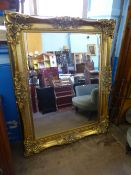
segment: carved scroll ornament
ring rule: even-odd
[[[17,72],[15,73],[14,82],[15,88],[16,100],[19,105],[19,108],[22,109],[23,109],[25,101],[27,100],[27,90],[25,82],[25,77],[21,74],[23,73]]]
[[[24,15],[24,16],[20,14],[15,13],[11,15],[10,18],[6,18],[5,22],[7,27],[7,36],[8,42],[14,45],[17,45],[15,44],[19,43],[20,38],[20,34],[21,30],[26,30],[31,28],[31,24],[26,22],[28,21],[26,20],[30,17],[28,15]]]
[[[26,153],[25,151],[25,156],[29,156],[35,153],[38,153],[47,148],[51,146],[58,145],[69,144],[75,142],[80,139],[84,138],[85,136],[95,134],[99,134],[107,132],[108,126],[108,117],[106,116],[104,120],[99,123],[98,125],[90,126],[83,127],[78,129],[73,129],[75,130],[69,133],[67,132],[61,133],[47,137],[38,139],[37,140],[33,140],[32,137],[28,137],[24,142]],[[88,133],[87,131],[88,129]]]
[[[80,23],[80,18],[65,17],[58,17],[52,20],[51,21],[54,27],[54,28],[63,29],[75,28],[79,27]]]
[[[115,24],[116,24],[114,19],[109,19],[111,20],[98,20],[98,22],[95,26],[101,31],[110,37],[113,38],[114,34],[114,32]]]
[[[111,74],[112,70],[111,72],[111,66],[104,66],[106,67],[102,67],[101,75],[102,77],[101,76],[102,87],[102,91],[106,93],[109,93],[111,86]]]

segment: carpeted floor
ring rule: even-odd
[[[38,154],[32,156],[28,158],[24,158],[22,150],[21,145],[15,145],[13,148],[13,156],[15,164],[16,175],[131,175],[131,154],[126,155],[124,150],[121,146],[114,138],[110,133],[106,134],[89,136],[72,144],[54,147],[46,150]]]
[[[57,133],[68,130],[74,128],[79,127],[86,124],[97,120],[97,112],[90,112],[90,113],[86,111],[84,112],[85,111],[74,112],[76,111],[70,108],[62,111],[53,112],[45,114],[41,114],[40,112],[33,114],[34,124],[35,130],[35,134],[36,138],[38,138],[52,134]]]

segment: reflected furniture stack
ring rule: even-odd
[[[45,87],[52,86],[52,80],[58,80],[58,68],[56,67],[52,67],[48,68],[44,68],[42,72],[44,84]]]
[[[68,69],[69,57],[69,51],[67,50],[63,50],[65,51],[56,51],[55,54],[56,55],[57,65],[59,68],[60,73],[67,74],[68,73]]]
[[[30,68],[32,64],[37,73],[37,78],[39,79],[39,83],[40,87],[45,87],[52,86],[52,80],[57,80],[58,78],[58,69],[57,65],[56,58],[55,54],[51,53],[44,53],[37,56],[35,56],[31,59],[29,58],[30,67],[29,65]]]
[[[83,73],[84,71],[86,59],[86,53],[72,53],[72,57],[75,69],[76,73]]]
[[[98,84],[99,82],[99,71],[95,70],[90,70],[90,78],[91,84]]]
[[[81,64],[76,64],[76,73],[83,73],[85,68],[85,63],[79,63]]]
[[[68,80],[55,80],[57,81],[53,81],[54,90],[56,102],[57,109],[60,109],[65,107],[72,106],[72,98],[73,94],[71,82]]]

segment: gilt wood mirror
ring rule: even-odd
[[[28,156],[32,154],[37,153],[51,146],[71,143],[92,134],[98,134],[106,132],[108,127],[108,97],[111,81],[110,52],[115,24],[114,20],[89,20],[77,18],[64,17],[50,18],[46,18],[34,17],[6,11],[5,13],[5,17],[7,32],[7,36],[10,52],[10,57],[12,68],[16,99],[20,112],[22,118],[24,137],[25,155]]]

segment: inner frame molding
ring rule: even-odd
[[[64,17],[50,18],[46,18],[36,17],[20,14],[15,12],[5,11],[5,22],[7,30],[7,38],[9,46],[10,54],[10,58],[12,69],[16,99],[20,112],[22,119],[23,125],[24,139],[25,153],[25,157],[41,151],[49,147],[56,145],[61,145],[71,143],[76,141],[89,135],[95,134],[106,133],[108,126],[108,97],[111,84],[111,75],[110,56],[110,52],[112,43],[112,39],[114,34],[115,21],[111,19],[112,20],[89,20],[78,18]],[[41,138],[37,139],[35,137],[33,120],[32,115],[32,111],[30,101],[29,92],[28,77],[27,68],[26,53],[24,39],[24,33],[31,33],[33,32],[37,33],[46,32],[60,32],[58,33],[67,32],[77,33],[100,34],[100,45],[99,76],[99,102],[98,121],[88,124],[59,133],[55,133],[51,135]]]

